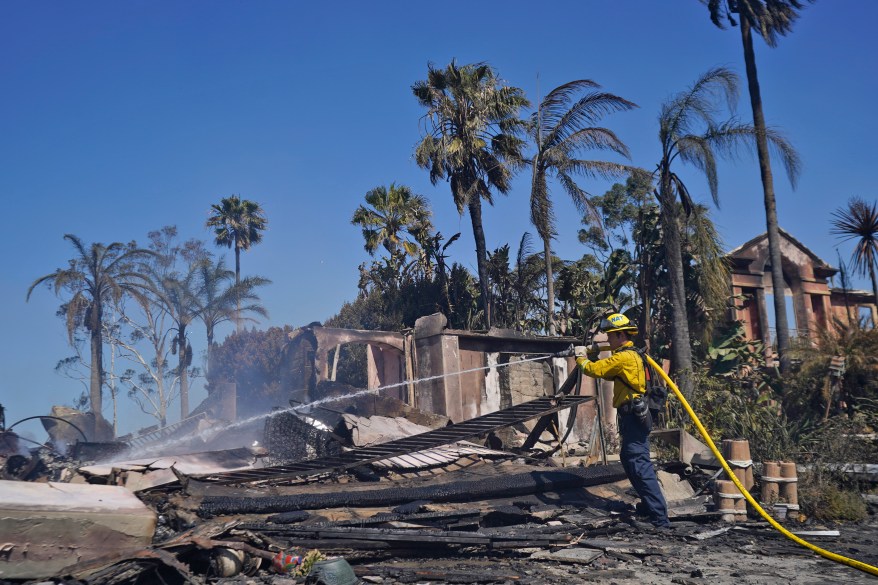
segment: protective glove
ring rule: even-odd
[[[588,361],[586,357],[586,346],[574,346],[574,355],[576,356],[576,360],[577,366],[582,367],[583,364]]]
[[[590,346],[587,351],[586,354],[589,360],[594,361],[598,360],[601,349],[597,344],[594,344]]]

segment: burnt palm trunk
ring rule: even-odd
[[[487,255],[485,238],[482,221],[481,204],[481,199],[479,194],[473,194],[468,204],[476,247],[478,273],[483,307],[485,328],[490,329],[492,321],[491,316],[491,304],[489,294],[489,287],[487,265]]]
[[[873,294],[875,297],[876,302],[878,302],[878,280],[876,280],[876,274],[874,265],[870,263],[869,266],[869,272],[872,286],[873,290]],[[873,327],[878,327],[878,323],[873,323]]]
[[[556,327],[554,317],[554,294],[553,271],[552,263],[551,242],[549,238],[543,238],[544,246],[545,270],[546,275],[547,297],[547,330],[549,336],[556,336]]]
[[[781,373],[787,373],[789,366],[789,354],[790,340],[784,291],[785,289],[775,195],[773,187],[773,180],[766,136],[766,128],[757,73],[751,28],[747,18],[740,18],[740,24],[750,98],[756,135],[756,141],[760,172],[763,187],[772,282],[777,345]]]
[[[644,342],[645,350],[648,354],[651,350],[652,327],[651,322],[651,305],[649,279],[648,271],[650,264],[649,260],[643,240],[643,207],[640,208],[638,221],[641,227],[637,239],[636,245],[639,268],[638,283],[639,292],[641,299],[642,308],[639,327],[641,337]]]
[[[448,316],[450,318],[454,311],[453,303],[452,303],[448,281],[448,276],[446,273],[446,267],[443,259],[437,263],[438,277],[440,281],[440,285],[445,297]]]
[[[95,425],[102,411],[102,388],[103,382],[102,351],[102,308],[100,300],[95,300],[88,309],[87,324],[90,334],[90,349],[91,361],[89,395],[90,408],[95,417]]]
[[[693,389],[692,372],[692,358],[689,337],[688,319],[681,246],[681,240],[677,209],[671,188],[669,170],[662,169],[660,200],[663,239],[669,275],[672,324],[671,333],[671,355],[673,367],[681,390],[686,398],[691,398]]]
[[[212,348],[214,336],[214,329],[212,325],[206,325],[207,351],[206,361],[207,367],[205,374],[209,373],[211,354],[212,356]]]
[[[235,250],[235,270],[236,300],[235,323],[237,332],[241,332],[240,309],[240,299],[239,295],[240,293],[239,289],[240,281],[240,248],[236,237],[234,242]]]
[[[874,264],[870,262],[868,265],[868,270],[870,277],[873,290],[873,295],[878,303],[878,279],[876,279],[876,275],[875,268]],[[871,314],[872,324],[873,329],[878,327],[878,322],[876,322],[876,315],[878,315],[873,307]]]
[[[177,343],[178,351],[178,372],[180,384],[181,412],[181,420],[186,418],[189,413],[188,378],[189,353],[190,349],[187,346],[185,331],[185,324],[179,327]]]

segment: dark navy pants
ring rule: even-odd
[[[633,414],[621,414],[619,418],[619,430],[621,438],[621,446],[620,459],[627,476],[644,505],[647,511],[651,523],[656,526],[666,526],[670,524],[667,514],[667,505],[660,488],[654,466],[650,458],[648,437],[650,429],[638,420],[637,416]]]

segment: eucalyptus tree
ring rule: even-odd
[[[234,283],[234,272],[226,268],[224,258],[216,262],[206,259],[199,262],[195,267],[198,283],[194,299],[197,309],[197,317],[205,325],[207,340],[207,364],[209,364],[214,343],[216,327],[233,319],[237,311],[239,301],[244,304],[240,308],[241,313],[252,313],[265,317],[269,314],[260,303],[260,299],[254,289],[270,284],[270,280],[262,277],[254,276],[246,277],[237,284]]]
[[[140,310],[134,311],[131,306],[123,303],[114,303],[113,308],[116,322],[107,327],[106,335],[112,349],[119,358],[135,365],[139,369],[127,368],[116,378],[128,387],[128,396],[140,407],[141,411],[155,418],[161,427],[167,426],[167,416],[171,405],[176,399],[176,382],[169,381],[170,361],[170,344],[176,333],[167,326],[169,317],[166,311],[154,302],[153,296],[146,292],[132,297]]]
[[[596,150],[613,152],[627,158],[629,154],[627,147],[610,129],[594,126],[605,114],[632,109],[637,105],[619,96],[600,91],[600,85],[589,79],[580,79],[562,85],[549,92],[532,115],[529,131],[537,150],[531,160],[532,178],[530,205],[531,221],[543,243],[547,296],[546,327],[550,336],[556,334],[554,314],[554,283],[552,267],[551,240],[556,236],[553,204],[550,196],[549,179],[554,178],[580,211],[596,214],[589,202],[588,194],[576,181],[577,175],[592,178],[607,178],[618,177],[631,171],[631,167],[617,163],[580,158],[588,151]]]
[[[430,206],[425,197],[413,193],[409,187],[392,183],[389,188],[379,186],[366,193],[365,200],[368,206],[360,205],[354,212],[351,223],[360,227],[365,241],[364,248],[370,255],[374,256],[380,245],[388,252],[391,263],[399,274],[406,257],[420,258],[421,252],[420,241],[424,241],[432,230]]]
[[[77,255],[69,261],[67,268],[60,268],[35,280],[26,292],[28,301],[35,287],[45,283],[52,287],[57,295],[65,292],[69,297],[64,306],[69,340],[73,343],[73,334],[77,327],[84,326],[90,337],[90,368],[89,401],[91,411],[96,417],[102,413],[102,389],[104,382],[103,352],[104,308],[107,303],[118,301],[126,294],[138,294],[146,284],[145,275],[138,270],[137,262],[152,255],[151,251],[138,248],[134,242],[127,244],[116,242],[106,245],[99,243],[85,244],[78,236],[67,234],[63,237],[72,244]]]
[[[599,222],[588,213],[583,216],[582,222],[586,227],[579,231],[579,241],[592,248],[595,256],[606,263],[611,251],[624,250],[630,259],[632,268],[637,268],[628,285],[635,292],[633,302],[640,305],[638,315],[638,327],[646,348],[650,349],[657,323],[654,309],[662,289],[662,276],[665,272],[661,242],[661,231],[658,225],[658,206],[653,196],[654,186],[651,174],[639,168],[627,177],[625,184],[615,183],[604,195],[590,197],[590,202],[600,213]]]
[[[524,142],[521,137],[525,124],[519,117],[519,110],[530,105],[521,89],[505,85],[489,65],[482,63],[458,66],[453,60],[445,69],[438,69],[429,64],[427,79],[414,83],[412,90],[419,103],[428,110],[424,117],[425,135],[414,151],[417,164],[429,172],[432,184],[444,179],[449,181],[453,199],[459,213],[468,208],[475,241],[484,325],[489,328],[491,323],[486,241],[482,219],[482,199],[492,204],[492,189],[504,194],[510,190],[513,173],[522,165]]]
[[[762,36],[769,47],[776,47],[779,37],[791,32],[793,23],[798,17],[798,12],[811,0],[700,0],[708,6],[712,22],[720,28],[725,28],[725,21],[734,26],[740,23],[740,29],[754,125],[756,146],[763,189],[772,279],[778,351],[782,372],[787,372],[789,365],[788,353],[790,346],[788,323],[784,295],[779,293],[785,289],[782,268],[779,229],[769,149],[770,136],[765,120],[757,70],[752,31]],[[798,157],[785,161],[787,172],[794,187],[799,168]]]
[[[692,361],[682,251],[681,227],[677,204],[678,199],[687,214],[693,209],[694,204],[684,183],[674,169],[676,161],[689,164],[705,174],[714,203],[719,206],[718,189],[717,156],[722,155],[734,158],[741,146],[752,146],[752,138],[758,132],[752,125],[739,123],[732,118],[722,121],[720,103],[724,100],[729,110],[733,110],[738,94],[738,76],[726,68],[714,68],[700,76],[692,86],[663,104],[659,118],[659,138],[662,150],[662,156],[656,170],[663,242],[670,280],[669,294],[672,313],[671,353],[673,364],[678,373],[684,394],[691,397],[692,385],[691,377]],[[792,178],[798,167],[798,158],[792,146],[776,131],[767,128],[763,134],[781,157]]]
[[[855,247],[851,257],[855,268],[862,276],[870,276],[874,296],[878,300],[878,280],[876,280],[876,266],[878,266],[878,208],[875,201],[870,204],[858,197],[853,197],[848,202],[846,206],[833,212],[832,233],[845,241],[854,239]]]
[[[207,220],[206,227],[214,229],[215,243],[219,246],[223,246],[234,249],[235,255],[235,281],[236,285],[240,284],[240,254],[242,250],[247,251],[254,245],[262,242],[262,233],[267,227],[267,221],[264,211],[258,203],[241,198],[237,195],[232,195],[211,206],[212,215]],[[236,315],[236,327],[240,330],[240,316]]]

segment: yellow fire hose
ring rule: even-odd
[[[878,567],[825,550],[802,539],[791,533],[766,512],[737,478],[733,471],[718,449],[686,399],[675,384],[659,365],[649,356],[644,354],[649,362],[662,377],[674,393],[698,429],[707,444],[729,477],[744,497],[770,525],[791,540],[830,560],[841,563],[874,575],[878,576]]]

